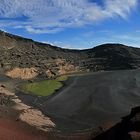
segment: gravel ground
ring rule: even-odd
[[[84,75],[71,77],[65,84],[65,87],[61,90],[48,98],[38,98],[37,102],[33,102],[37,99],[37,97],[31,97],[31,95],[25,94],[18,94],[19,97],[25,102],[29,104],[37,107],[41,109],[43,113],[50,116],[55,123],[58,128],[62,130],[66,130],[71,131],[93,128],[98,126],[106,122],[113,121],[120,121],[121,117],[127,115],[132,107],[140,105],[140,70],[127,70],[125,71],[119,71],[101,72],[86,74]]]

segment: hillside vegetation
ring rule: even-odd
[[[62,77],[59,77],[55,79],[42,81],[40,82],[31,83],[22,85],[20,88],[25,91],[25,92],[30,93],[34,95],[41,96],[48,96],[54,93],[54,92],[62,87],[63,87],[63,85],[62,81],[68,80],[66,79],[69,77],[65,76],[60,76]]]

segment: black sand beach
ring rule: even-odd
[[[100,72],[92,73],[79,76],[74,76],[69,78],[69,80],[65,82],[65,87],[57,93],[56,93],[49,98],[38,98],[38,101],[36,103],[34,102],[37,97],[26,94],[22,94],[18,93],[17,95],[25,102],[29,104],[37,107],[41,109],[43,113],[50,116],[54,121],[59,129],[66,130],[75,130],[93,128],[98,126],[106,122],[113,121],[120,121],[121,117],[128,115],[131,108],[139,105],[140,101],[140,70],[127,70],[125,71],[120,71]]]

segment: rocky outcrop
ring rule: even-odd
[[[106,131],[101,133],[101,134],[94,138],[92,138],[92,140],[138,140],[140,137],[140,107],[136,107],[132,109],[130,115],[127,116],[122,118],[122,121],[119,123],[118,123]],[[94,137],[94,135],[92,136]]]
[[[64,59],[53,59],[55,60],[48,61],[47,65],[46,63],[46,68],[48,68],[46,71],[47,78],[48,77],[52,77],[56,75],[60,75],[72,73],[79,72],[80,70],[80,68],[79,67],[75,65],[70,62],[66,62],[68,61]]]
[[[49,69],[46,71],[46,76],[49,78],[53,78],[56,74],[52,71]]]
[[[42,112],[36,109],[30,109],[32,108],[28,109],[27,109],[22,112],[19,117],[19,119],[20,119],[25,122],[29,124],[30,125],[45,131],[49,131],[49,127],[51,129],[53,127],[55,127],[55,125],[51,120],[51,119],[43,115]]]
[[[6,75],[12,78],[19,78],[25,80],[31,79],[37,76],[38,75],[38,71],[34,68],[16,68],[10,71],[6,72]]]

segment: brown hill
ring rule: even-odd
[[[132,69],[139,68],[140,66],[140,49],[138,48],[130,47],[120,44],[104,44],[91,49],[83,50],[74,50],[64,49],[54,46],[47,44],[36,42],[30,39],[28,39],[13,35],[10,34],[2,31],[0,31],[0,54],[1,52],[0,59],[0,72],[4,72],[12,70],[16,68],[35,68],[38,72],[38,74],[41,74],[46,75],[48,70],[52,72],[54,76],[55,75],[62,74],[73,72],[86,71],[111,70],[122,69]]]

